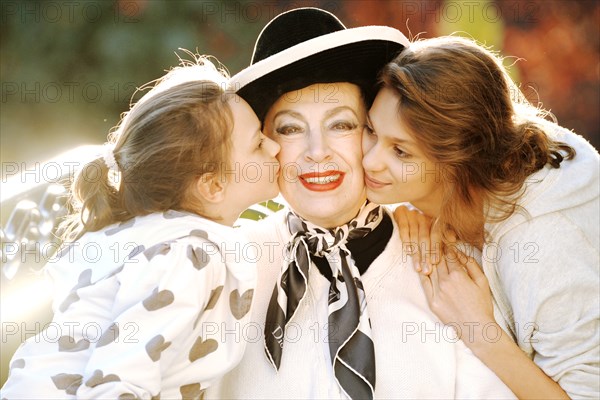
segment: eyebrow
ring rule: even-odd
[[[325,114],[325,117],[328,118],[343,111],[348,110],[354,114],[354,116],[358,117],[354,109],[349,106],[339,106],[327,111]]]
[[[284,115],[289,115],[295,118],[305,121],[305,118],[299,113],[295,111],[291,110],[285,110],[285,109],[276,113],[273,117],[273,121],[277,119],[279,116]]]
[[[325,112],[325,118],[329,118],[334,115],[342,112],[346,110],[350,111],[354,116],[358,118],[357,114],[353,108],[349,106],[339,106]],[[292,110],[285,110],[285,109],[278,112],[274,115],[273,120],[277,119],[280,115],[289,115],[293,117],[301,120],[306,121],[302,114]]]

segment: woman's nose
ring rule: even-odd
[[[333,152],[329,144],[327,139],[322,131],[319,129],[306,136],[306,140],[308,141],[305,155],[308,160],[318,163],[329,160],[332,156]]]
[[[364,153],[362,162],[363,168],[367,171],[378,171],[384,169],[383,157],[379,153],[379,146],[375,143],[370,143],[363,141],[363,149]]]

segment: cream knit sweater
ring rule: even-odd
[[[524,195],[519,202],[528,213],[517,213],[500,223],[486,225],[492,241],[483,248],[483,267],[499,309],[496,318],[516,340],[519,346],[552,378],[573,398],[600,399],[600,292],[599,245],[600,235],[599,172],[600,166],[598,152],[581,137],[558,126],[543,122],[552,136],[576,148],[577,154],[573,161],[564,161],[558,169],[546,167],[528,178]]]

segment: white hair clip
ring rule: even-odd
[[[103,153],[102,157],[104,162],[108,169],[117,172],[119,172],[119,167],[116,161],[114,154],[114,148],[113,144],[105,143],[103,147]]]

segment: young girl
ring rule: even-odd
[[[599,398],[599,262],[598,233],[599,223],[598,153],[582,138],[538,117],[538,110],[517,98],[520,92],[512,83],[499,59],[487,50],[466,39],[444,37],[414,42],[381,72],[382,86],[369,113],[369,122],[363,137],[365,179],[369,200],[380,203],[409,202],[433,220],[431,231],[448,244],[455,238],[479,251],[485,276],[472,258],[461,263],[452,251],[422,281],[431,307],[445,323],[455,326],[465,342],[520,398]],[[500,311],[496,316],[504,331],[495,322],[489,286]],[[418,236],[430,234],[419,228]]]
[[[26,341],[12,358],[10,375],[1,393],[1,398],[84,398],[88,399],[177,398],[194,398],[239,362],[247,342],[240,339],[243,327],[249,316],[255,282],[254,249],[234,233],[232,225],[242,211],[250,205],[277,196],[278,145],[261,134],[259,120],[244,100],[226,91],[226,76],[205,59],[198,58],[170,71],[126,114],[102,157],[84,166],[74,182],[72,192],[75,213],[65,230],[65,247],[58,261],[46,268],[56,282],[53,320],[44,331]]]

